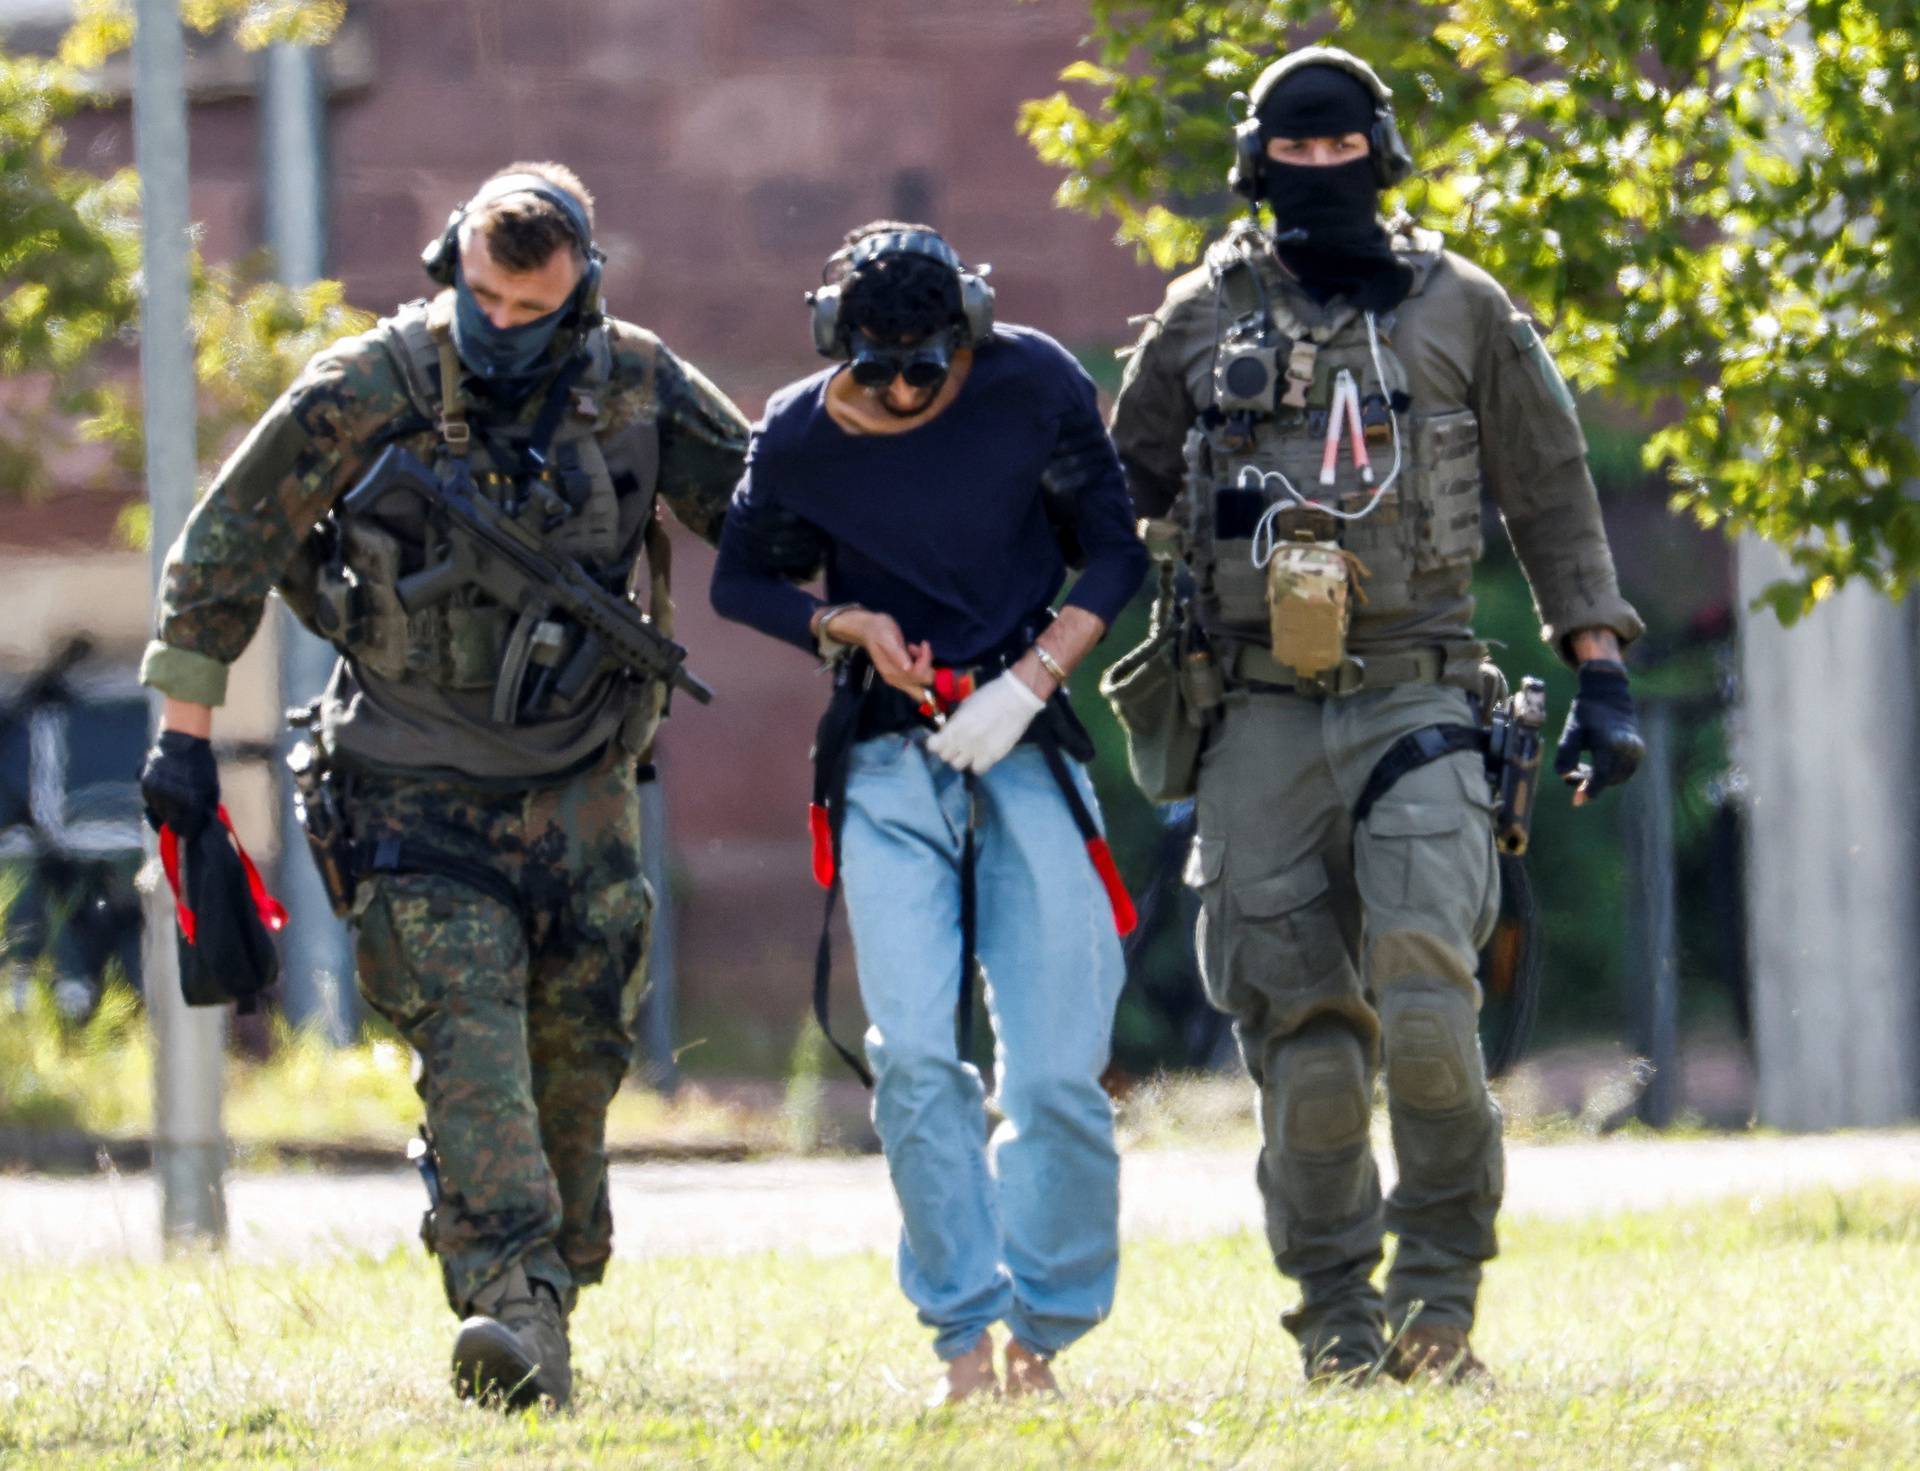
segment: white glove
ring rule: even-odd
[[[983,774],[1013,749],[1037,715],[1045,708],[1045,702],[1009,670],[984,685],[960,704],[944,725],[928,739],[927,750],[954,768]]]

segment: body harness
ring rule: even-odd
[[[855,743],[878,735],[933,729],[984,681],[1011,663],[1033,640],[1024,637],[999,657],[970,668],[938,668],[928,703],[918,704],[878,679],[865,653],[855,653],[838,661],[833,695],[817,727],[813,753],[814,776],[809,818],[813,878],[826,891],[822,923],[816,954],[811,1004],[819,1027],[839,1056],[870,1089],[874,1080],[864,1063],[834,1036],[828,1015],[832,963],[831,922],[842,884],[841,845],[845,817],[850,755]],[[1071,777],[1067,757],[1086,763],[1095,754],[1092,741],[1061,689],[1029,727],[1020,744],[1037,745],[1066,804],[1111,905],[1116,930],[1123,938],[1134,930],[1138,918],[1105,838]],[[956,1010],[957,1053],[964,1062],[971,1054],[977,943],[977,778],[970,772],[962,774],[968,803],[960,866],[960,971]]]

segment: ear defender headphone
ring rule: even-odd
[[[994,318],[994,291],[985,278],[992,268],[984,264],[970,271],[944,239],[929,230],[887,231],[869,236],[833,254],[823,270],[823,286],[805,294],[810,309],[814,347],[823,357],[847,361],[852,355],[847,326],[841,319],[842,285],[847,276],[875,260],[891,254],[913,254],[934,260],[952,270],[957,278],[968,344],[980,344],[991,334]]]
[[[458,263],[460,227],[472,212],[507,195],[529,193],[554,207],[564,219],[586,265],[574,296],[588,322],[597,317],[601,279],[605,256],[593,241],[591,227],[584,205],[570,193],[538,175],[515,172],[488,181],[471,199],[450,214],[445,229],[421,252],[421,263],[429,278],[443,287],[455,284]]]
[[[1314,46],[1297,50],[1273,62],[1260,74],[1247,97],[1246,116],[1234,126],[1235,159],[1229,174],[1230,187],[1242,197],[1256,201],[1260,196],[1261,172],[1267,160],[1258,112],[1272,90],[1296,70],[1313,65],[1332,66],[1358,79],[1374,97],[1377,106],[1369,133],[1370,157],[1376,178],[1383,189],[1402,182],[1415,171],[1412,155],[1400,132],[1391,105],[1392,93],[1369,64],[1347,51],[1331,46]]]

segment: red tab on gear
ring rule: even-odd
[[[1102,836],[1087,840],[1086,847],[1093,865],[1104,885],[1112,908],[1117,933],[1123,938],[1131,934],[1138,924],[1137,911],[1120,875],[1108,844]]]
[[[160,829],[158,843],[163,870],[175,900],[177,920],[181,934],[188,945],[196,944],[196,918],[194,912],[186,903],[181,890],[178,835],[171,827],[163,825]]]
[[[810,803],[808,811],[808,823],[811,842],[811,862],[813,879],[823,888],[831,887],[835,871],[830,820],[827,808],[820,803]]]
[[[217,816],[230,838],[244,870],[251,898],[262,924],[269,932],[277,933],[285,927],[288,917],[285,908],[267,889],[255,864],[241,843],[223,804],[217,810]]]

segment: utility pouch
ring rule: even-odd
[[[1163,561],[1162,585],[1148,639],[1113,664],[1102,676],[1100,688],[1124,732],[1130,773],[1144,795],[1153,802],[1170,802],[1192,797],[1208,713],[1224,693],[1217,690],[1205,705],[1191,698],[1185,624],[1172,600],[1172,565]],[[1201,651],[1210,669],[1211,657]]]
[[[296,743],[286,760],[293,777],[295,810],[335,915],[345,918],[350,913],[355,893],[352,832],[341,797],[341,780],[314,736]]]
[[[1354,571],[1365,572],[1353,556],[1331,541],[1300,540],[1276,545],[1266,568],[1266,593],[1272,654],[1276,662],[1310,679],[1338,667],[1346,656],[1345,642],[1351,619],[1352,604],[1359,590],[1353,584]]]

